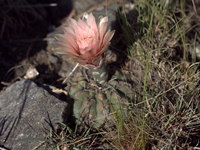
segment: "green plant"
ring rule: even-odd
[[[107,82],[102,85],[95,81],[89,76],[88,80],[84,77],[78,76],[80,77],[73,77],[71,81],[71,84],[69,90],[69,95],[73,97],[74,99],[73,109],[73,113],[78,123],[80,121],[85,123],[88,125],[93,125],[98,128],[105,123],[106,120],[112,120],[113,115],[116,121],[121,121],[122,124],[123,117],[123,113],[125,113],[125,109],[127,106],[127,100],[132,98],[132,96],[131,85],[127,83],[122,80],[121,81],[114,78]]]

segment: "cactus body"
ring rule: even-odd
[[[82,123],[86,124],[90,126],[95,126],[93,127],[98,128],[101,126],[106,122],[109,122],[107,123],[113,122],[113,119],[112,114],[117,114],[126,112],[124,108],[127,108],[127,100],[132,98],[132,92],[130,84],[126,83],[123,81],[112,80],[103,84],[100,89],[99,86],[99,82],[92,79],[87,80],[83,77],[74,77],[73,76],[71,88],[70,86],[69,91],[70,96],[74,98],[73,113],[73,114],[77,121],[77,123]],[[119,118],[119,115],[115,115],[118,116]]]

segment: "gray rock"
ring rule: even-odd
[[[76,10],[78,14],[86,12],[87,10],[92,8],[92,7],[96,6],[104,1],[100,0],[94,0],[96,1],[92,0],[73,0],[74,5],[74,9]]]
[[[40,144],[39,140],[28,140],[16,142],[10,142],[13,141],[30,138],[40,138],[40,139],[44,138],[44,132],[43,128],[48,130],[51,128],[56,131],[57,127],[57,121],[66,123],[67,118],[69,113],[67,110],[69,110],[67,102],[62,101],[51,95],[47,91],[42,88],[37,86],[35,83],[30,80],[23,80],[17,82],[6,89],[0,96],[0,148],[2,144],[3,145],[8,148],[15,150],[29,150]]]

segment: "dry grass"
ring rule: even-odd
[[[98,131],[98,140],[90,141],[90,149],[101,147],[103,143],[109,143],[111,149],[127,150],[166,149],[186,149],[198,147],[199,139],[200,114],[198,108],[200,100],[199,95],[200,84],[199,63],[196,56],[195,48],[198,43],[199,33],[197,32],[198,22],[192,21],[196,23],[191,25],[191,19],[195,18],[196,9],[194,1],[190,2],[182,0],[170,3],[160,0],[149,1],[137,0],[134,4],[128,3],[128,5],[134,6],[137,16],[132,16],[132,10],[127,13],[124,3],[121,12],[118,10],[118,17],[121,21],[120,24],[122,28],[121,40],[127,47],[127,54],[128,58],[125,64],[122,68],[123,73],[127,76],[127,82],[131,81],[134,88],[133,95],[134,99],[128,100],[129,104],[128,112],[124,117],[123,125],[119,120],[115,120],[115,127],[111,128],[106,127]],[[189,38],[191,32],[195,32],[193,39]],[[191,7],[195,8],[194,12],[189,11]],[[76,138],[75,141],[79,142],[80,138]],[[121,117],[121,114],[116,115]],[[88,134],[83,137],[87,137]],[[137,18],[135,23],[135,18]]]
[[[135,88],[135,99],[130,102],[130,113],[124,122],[124,129],[125,133],[121,134],[117,131],[108,132],[105,137],[109,137],[112,145],[117,149],[131,149],[135,150],[142,149],[188,149],[198,145],[199,138],[198,133],[199,123],[200,119],[198,107],[199,100],[199,83],[200,79],[199,70],[199,62],[196,61],[196,57],[189,58],[191,52],[186,48],[190,47],[195,49],[196,38],[194,36],[192,42],[187,39],[186,33],[194,29],[196,25],[188,27],[190,23],[190,18],[194,17],[195,12],[189,13],[185,10],[195,6],[185,1],[171,5],[157,0],[153,1],[146,1],[138,0],[136,9],[139,13],[137,25],[138,25],[137,30],[133,26],[131,33],[129,28],[122,33],[126,36],[129,33],[128,37],[133,36],[134,41],[131,47],[128,44],[129,50],[129,60],[127,65],[123,69],[125,73],[129,72],[129,78],[134,79],[138,84]],[[185,7],[187,3],[189,7]]]

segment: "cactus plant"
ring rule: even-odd
[[[123,104],[127,98],[131,98],[132,95],[130,91],[131,86],[122,81],[118,81],[113,79],[107,82],[107,77],[108,77],[104,62],[105,56],[105,52],[106,48],[110,45],[110,41],[114,35],[115,31],[107,30],[108,17],[104,17],[100,16],[97,22],[95,22],[95,18],[92,13],[88,14],[84,12],[83,18],[77,21],[71,18],[69,20],[67,25],[63,27],[64,34],[58,34],[55,36],[57,40],[54,44],[59,47],[55,50],[59,53],[72,58],[82,65],[84,67],[90,70],[91,74],[88,80],[82,76],[72,78],[71,84],[68,91],[70,96],[74,98],[73,113],[76,119],[77,120],[82,121],[89,125],[94,125],[99,128],[105,121],[111,119],[110,114],[122,109]]]
[[[123,81],[117,80],[118,79],[113,79],[107,82],[106,82],[101,86],[99,86],[99,82],[95,80],[94,80],[90,75],[88,80],[84,77],[82,76],[78,76],[80,77],[73,77],[71,81],[71,84],[69,88],[69,95],[74,98],[73,110],[73,114],[76,119],[76,121],[80,123],[81,122],[87,125],[96,127],[98,128],[106,122],[109,123],[113,121],[113,118],[111,114],[114,113],[119,114],[118,110],[121,113],[125,112],[123,108],[127,108],[126,104],[127,100],[132,98],[131,87],[131,85]]]

